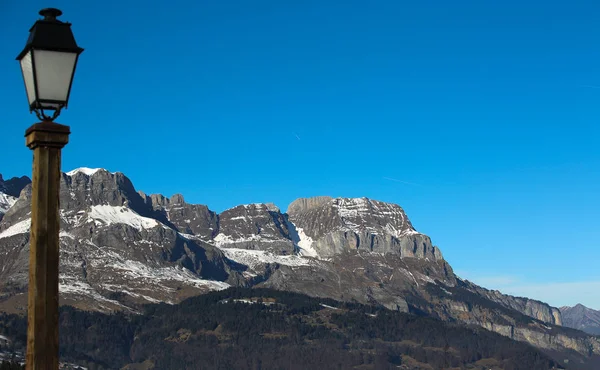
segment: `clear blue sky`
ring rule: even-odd
[[[37,119],[28,113],[24,88],[16,57],[40,8],[53,6],[64,10],[63,20],[72,22],[77,41],[86,49],[80,59],[69,109],[57,120],[72,127],[71,143],[64,149],[63,170],[84,166],[125,172],[140,190],[166,194],[183,193],[188,201],[206,204],[217,212],[241,203],[273,201],[284,209],[294,198],[321,195],[372,198],[401,204],[418,230],[430,235],[459,274],[493,288],[543,299],[555,305],[582,303],[600,310],[600,31],[598,27],[599,1],[409,1],[241,1],[107,1],[92,3],[72,0],[40,1],[4,0],[0,2],[2,46],[0,50],[1,150],[0,172],[7,176],[30,174],[31,154],[24,146],[23,131]]]

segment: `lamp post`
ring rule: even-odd
[[[31,29],[25,48],[18,56],[25,84],[30,112],[35,112],[40,121],[26,130],[26,144],[33,152],[32,199],[29,268],[28,319],[26,366],[27,370],[58,369],[59,342],[58,333],[59,238],[59,203],[61,150],[68,142],[70,127],[53,122],[67,105],[78,57],[83,51],[76,43],[69,24],[56,19],[63,14],[59,9],[47,8],[38,13],[45,18],[35,22]],[[53,111],[52,115],[47,115],[46,111]]]

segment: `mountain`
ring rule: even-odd
[[[378,306],[393,310],[429,316],[441,320],[479,326],[516,340],[527,342],[548,351],[574,351],[585,356],[600,354],[600,341],[579,331],[562,327],[561,311],[542,302],[510,296],[486,289],[457,277],[429,236],[417,231],[401,206],[365,198],[343,198],[321,197],[300,199],[290,204],[286,213],[272,204],[250,204],[237,206],[217,214],[206,206],[187,203],[182,195],[167,197],[137,191],[125,174],[98,169],[81,168],[61,176],[60,303],[87,310],[141,312],[143,304],[163,302],[175,304],[189,297],[230,287],[269,288],[300,293],[311,296]],[[31,188],[27,185],[0,223],[0,310],[23,313],[26,306],[28,266]]]
[[[4,180],[2,174],[0,174],[0,193],[3,193],[12,197],[18,198],[22,189],[31,183],[31,179],[26,176],[23,176],[19,178],[15,177],[8,180]]]
[[[60,311],[60,338],[61,360],[96,369],[373,369],[520,369],[527,370],[560,368],[558,362],[533,347],[480,328],[472,328],[376,307],[314,298],[293,293],[264,289],[232,288],[191,298],[177,305],[150,305],[139,315],[132,317],[80,311],[64,306]],[[22,354],[26,341],[26,319],[15,315],[0,316],[0,333],[13,341],[13,348]]]
[[[1,221],[7,210],[13,206],[20,194],[20,193],[24,187],[31,183],[31,181],[28,177],[24,176],[20,178],[15,177],[5,181],[3,178],[2,174],[0,174],[0,219]]]
[[[570,307],[566,306],[560,308],[563,319],[563,325],[572,328],[580,330],[595,335],[600,335],[600,311],[595,310],[588,308],[578,303],[576,306]]]

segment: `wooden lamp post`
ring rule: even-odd
[[[48,8],[38,12],[44,18],[34,23],[25,47],[17,58],[20,63],[28,99],[30,112],[35,112],[41,122],[33,125],[25,131],[26,144],[33,152],[32,199],[29,269],[28,317],[26,370],[58,370],[59,345],[58,326],[59,248],[59,196],[61,169],[61,150],[68,142],[70,127],[53,122],[67,105],[78,57],[84,50],[77,46],[69,24],[56,19],[63,13],[58,9]],[[45,111],[53,111],[52,115],[47,115]]]

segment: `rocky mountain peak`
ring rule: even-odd
[[[86,176],[92,176],[96,173],[100,171],[108,172],[107,170],[100,168],[92,168],[82,167],[73,170],[66,173],[66,175],[70,176],[74,176],[80,174],[82,174]]]
[[[313,231],[310,236],[318,238],[329,231],[335,229],[358,232],[367,231],[373,234],[388,234],[396,237],[400,237],[405,234],[416,233],[404,211],[401,207],[395,204],[364,198],[345,198],[318,197],[307,199],[299,199],[291,204],[288,211],[291,218],[302,223],[311,220],[316,221],[323,226],[309,225]]]
[[[182,205],[186,204],[184,198],[182,194],[174,194],[169,200],[172,205]]]
[[[594,335],[600,335],[600,311],[591,309],[581,304],[578,304],[572,307],[565,306],[560,308],[563,319],[563,325],[576,329],[578,329]]]
[[[395,204],[383,202],[366,198],[343,198],[318,197],[307,199],[300,199],[291,204],[289,210],[289,220],[296,228],[303,245],[309,245],[313,252],[322,257],[327,257],[354,250],[384,254],[390,253],[406,257],[429,259],[434,261],[443,259],[441,253],[438,248],[433,246],[429,237],[416,231],[401,207]]]
[[[12,208],[17,201],[21,194],[26,188],[30,188],[31,181],[28,177],[24,176],[20,177],[14,177],[8,180],[4,181],[2,174],[0,174],[0,219],[1,221],[10,208]]]
[[[304,198],[300,198],[292,202],[288,207],[287,213],[291,215],[292,214],[296,214],[305,212],[317,207],[321,206],[322,204],[327,203],[333,199],[332,197],[328,196],[316,196],[318,197]]]
[[[15,198],[19,197],[20,193],[27,185],[31,183],[31,179],[27,176],[15,177],[4,181],[2,174],[0,174],[0,192]]]
[[[121,206],[127,206],[139,214],[145,216],[150,216],[152,212],[152,208],[140,194],[135,189],[130,179],[120,172],[116,172],[112,173],[104,169],[79,168],[63,174],[61,181],[61,207],[64,211],[79,210],[93,206],[106,205],[118,207]]]
[[[268,250],[280,254],[294,254],[294,244],[291,238],[286,218],[273,204],[256,203],[237,206],[224,211],[219,216],[219,232],[214,241],[221,246],[231,248],[253,249]]]
[[[0,192],[0,219],[1,221],[5,214],[16,202],[17,200],[18,199],[7,194],[3,193]]]

